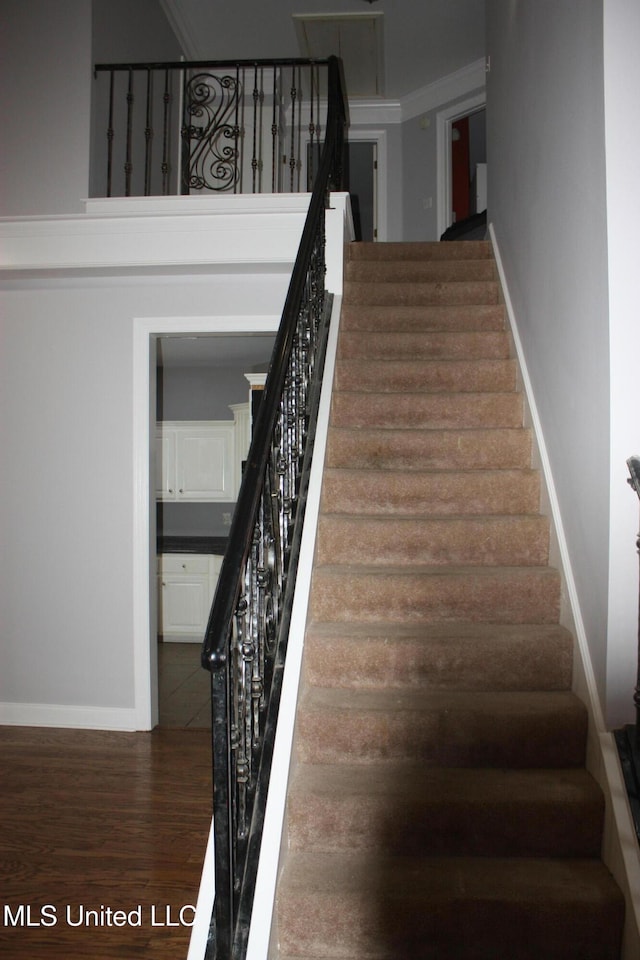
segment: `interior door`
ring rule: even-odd
[[[368,141],[353,141],[348,144],[348,182],[353,215],[356,240],[372,241],[377,239],[376,193],[377,153],[377,143]]]
[[[470,216],[470,155],[469,118],[465,117],[455,121],[452,125],[451,159],[452,165],[452,198],[453,222],[459,222]]]
[[[377,143],[373,141],[351,141],[346,143],[343,161],[343,175],[350,195],[356,240],[370,241],[377,240]],[[317,170],[320,151],[319,145],[314,145],[313,154],[309,145],[307,156],[308,168],[308,190],[312,189],[313,172]]]

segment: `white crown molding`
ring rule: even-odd
[[[354,99],[349,101],[349,118],[351,126],[384,125],[398,124],[429,112],[479,89],[484,89],[486,82],[486,70],[484,58],[477,60],[463,68],[409,94],[398,100],[362,100]]]
[[[160,0],[160,4],[174,33],[182,48],[186,59],[196,60],[200,59],[197,44],[193,37],[190,26],[187,21],[178,4],[173,0]]]
[[[402,120],[405,121],[431,111],[460,97],[468,95],[471,91],[486,87],[486,70],[484,58],[477,60],[465,67],[405,96],[401,100]]]
[[[356,100],[349,100],[349,121],[351,126],[361,126],[385,124],[400,124],[403,118],[400,101],[390,100]]]

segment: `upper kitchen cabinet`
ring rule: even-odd
[[[163,421],[157,425],[156,444],[156,456],[157,498],[162,500],[177,501],[234,501],[237,494],[235,427],[233,421]]]

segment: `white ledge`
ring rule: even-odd
[[[201,267],[210,264],[264,268],[266,263],[277,269],[294,263],[309,202],[310,194],[240,195],[225,198],[191,197],[116,199],[86,201],[86,214],[69,216],[29,217],[0,219],[0,271],[30,271],[132,267]]]

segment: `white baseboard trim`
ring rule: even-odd
[[[134,731],[138,729],[135,708],[116,708],[36,703],[22,703],[0,702],[0,725],[34,726],[123,731]]]
[[[605,728],[603,713],[601,708],[574,576],[549,457],[520,335],[514,308],[510,295],[506,276],[493,224],[490,222],[488,230],[496,263],[511,333],[515,347],[520,375],[539,458],[560,558],[561,568],[569,603],[572,620],[583,665],[587,696],[597,731],[604,732]]]
[[[493,224],[489,223],[488,229],[517,357],[519,371],[534,435],[559,555],[559,564],[570,609],[571,627],[575,637],[574,691],[585,704],[589,715],[589,731],[586,766],[603,791],[605,798],[605,816],[602,858],[624,894],[626,906],[626,915],[621,960],[636,960],[640,955],[640,855],[620,762],[612,733],[607,732],[599,697],[574,577],[550,463],[513,305]]]

